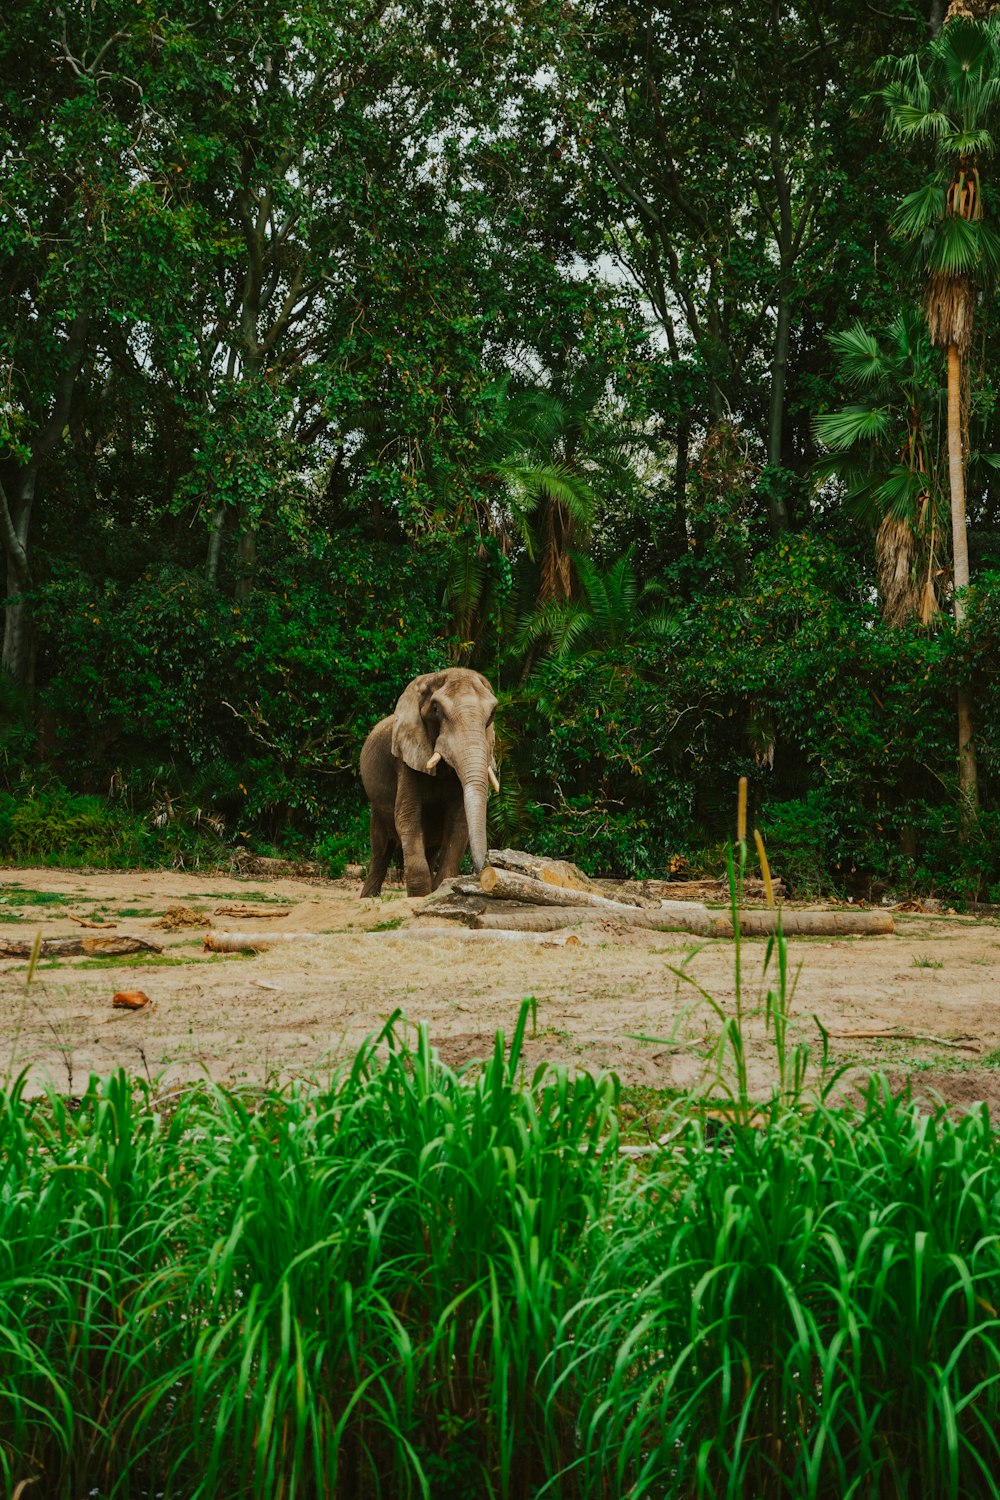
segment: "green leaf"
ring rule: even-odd
[[[887,407],[868,407],[853,405],[836,412],[817,415],[814,419],[813,426],[817,439],[826,446],[833,449],[846,449],[865,439],[886,437],[890,425],[891,409]]]

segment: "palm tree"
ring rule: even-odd
[[[662,592],[656,583],[639,587],[630,554],[626,554],[603,573],[590,558],[574,553],[573,561],[580,585],[578,599],[549,599],[539,604],[533,612],[522,619],[513,647],[514,651],[537,653],[542,659],[572,657],[577,660],[606,653],[614,664],[621,647],[641,641],[666,640],[679,628],[675,614],[661,604]]]
[[[915,617],[926,625],[939,608],[935,584],[942,543],[939,522],[943,519],[938,382],[925,318],[916,307],[904,307],[894,319],[883,342],[858,321],[830,338],[842,384],[857,391],[857,401],[813,419],[816,440],[831,451],[815,468],[820,477],[835,476],[846,485],[845,501],[859,520],[876,528],[876,567],[885,621],[895,627]]]
[[[517,389],[507,375],[496,380],[491,389],[492,429],[472,465],[464,508],[456,512],[453,496],[449,497],[455,522],[447,596],[465,650],[471,650],[491,605],[507,601],[513,608],[511,562],[519,558],[530,566],[521,580],[539,608],[551,602],[566,603],[578,594],[577,556],[588,547],[598,508],[598,493],[620,495],[635,487],[636,478],[629,454],[642,440],[607,405],[608,371],[597,363],[591,367],[558,370],[544,383]],[[496,588],[499,573],[508,575],[503,588]]]
[[[928,140],[934,143],[937,162],[933,176],[901,202],[895,221],[900,234],[913,248],[914,260],[925,277],[925,308],[931,343],[947,352],[947,440],[955,593],[955,625],[962,626],[966,611],[964,593],[969,581],[965,494],[966,461],[962,417],[963,373],[972,333],[977,293],[1000,270],[1000,235],[985,222],[980,167],[995,150],[992,127],[1000,109],[1000,17],[981,0],[952,0],[944,26],[922,52],[885,61],[887,82],[878,96],[887,110],[889,131],[903,140]],[[959,688],[959,779],[963,820],[967,825],[977,815],[978,793],[971,700],[968,688]]]

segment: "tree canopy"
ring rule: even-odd
[[[356,756],[366,732],[414,674],[454,661],[480,667],[499,690],[504,792],[493,804],[494,834],[623,872],[713,860],[737,776],[746,774],[779,865],[804,888],[946,885],[960,896],[1000,890],[992,774],[997,754],[1000,557],[993,192],[998,22],[986,7],[911,1],[655,5],[630,0],[288,3],[16,0],[0,40],[0,369],[0,522],[6,570],[0,708],[0,855],[73,853],[73,801],[98,796],[109,826],[143,826],[166,804],[177,856],[217,841],[293,847],[336,864],[366,854]],[[980,808],[970,821],[967,761],[974,736]],[[955,691],[967,710],[963,761],[954,751]]]

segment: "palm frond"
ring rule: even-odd
[[[904,197],[893,215],[893,223],[900,236],[910,240],[916,239],[935,226],[943,217],[946,205],[946,190],[944,184],[936,179],[932,179],[913,192]]]
[[[876,337],[858,320],[847,329],[830,335],[828,341],[839,358],[843,377],[850,382],[868,386],[883,379],[886,373],[886,358]]]
[[[662,609],[643,617],[641,624],[641,636],[659,641],[663,641],[675,638],[680,633],[682,617],[679,611],[675,610]]]
[[[945,113],[939,110],[932,110],[908,99],[901,99],[893,105],[893,123],[899,136],[927,136],[940,139],[953,129],[953,123]]]
[[[901,465],[896,467],[873,489],[872,493],[886,515],[892,515],[896,520],[912,525],[916,514],[916,502],[919,496],[926,491],[927,477]]]
[[[956,215],[949,215],[943,218],[928,247],[927,268],[930,273],[948,276],[961,276],[974,274],[982,258],[980,225]]]
[[[994,140],[991,131],[982,127],[960,126],[942,134],[941,145],[948,153],[957,157],[968,156],[991,156],[994,151]]]
[[[507,485],[518,508],[524,512],[531,512],[547,499],[556,500],[576,522],[587,527],[592,523],[596,500],[595,494],[590,482],[567,464],[549,462],[533,462],[524,455],[511,459],[507,459],[494,466],[494,471]]]
[[[838,411],[816,415],[813,420],[813,429],[817,440],[829,448],[836,450],[848,449],[859,441],[885,438],[890,430],[891,408],[885,406],[871,407],[858,404],[845,407]]]

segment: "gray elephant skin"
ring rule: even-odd
[[[427,895],[444,880],[458,873],[467,846],[478,875],[487,860],[486,816],[488,785],[498,789],[494,755],[494,719],[497,701],[489,682],[476,670],[453,668],[416,677],[399,697],[394,714],[382,720],[367,737],[360,758],[361,776],[371,807],[371,858],[362,896],[378,896],[393,855],[401,849],[407,895]]]

